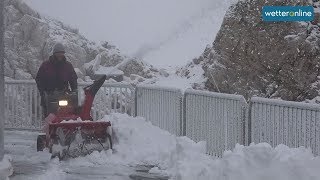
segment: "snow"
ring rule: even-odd
[[[12,163],[11,165],[12,160],[11,156],[6,155],[4,156],[2,161],[0,161],[0,179],[2,180],[9,179],[8,177],[12,175],[13,174],[13,170]]]
[[[286,101],[279,99],[272,99],[257,97],[252,97],[250,101],[253,103],[258,103],[269,104],[275,106],[280,106],[296,108],[301,109],[307,109],[316,111],[320,111],[320,106],[317,104],[310,102],[310,101],[307,103],[302,102]]]
[[[49,165],[47,172],[46,170],[44,174],[42,174],[35,178],[37,180],[66,180],[67,178],[66,173],[62,170],[59,168],[59,164],[58,159],[54,159],[53,161],[52,159],[50,166]]]
[[[8,138],[6,141],[6,148],[11,153],[15,160],[28,161],[31,166],[40,166],[45,169],[28,175],[24,174],[21,179],[30,179],[47,180],[51,178],[64,180],[65,179],[130,179],[131,175],[135,173],[134,167],[142,166],[151,168],[147,169],[149,175],[154,176],[149,179],[158,179],[154,177],[171,177],[169,179],[186,180],[192,180],[196,179],[203,180],[211,179],[222,180],[297,180],[320,180],[320,174],[319,168],[320,164],[320,157],[314,157],[310,149],[302,148],[292,148],[282,145],[273,148],[268,144],[264,143],[247,146],[238,145],[231,151],[226,151],[221,158],[213,157],[206,154],[206,143],[202,141],[197,143],[186,137],[177,137],[153,125],[142,117],[132,117],[122,114],[112,114],[104,117],[101,121],[111,121],[113,128],[114,149],[100,152],[95,152],[86,156],[59,162],[58,159],[50,159],[47,152],[36,153],[34,149],[25,148],[25,146],[30,146],[35,149],[35,142],[31,143],[32,137],[32,133],[26,132],[11,132],[6,134],[12,144],[8,146]],[[19,179],[16,175],[14,178]],[[21,136],[26,139],[21,139]]]
[[[149,122],[142,118],[133,118],[126,115],[117,114],[113,114],[105,117],[105,120],[111,120],[118,143],[115,147],[117,153],[111,154],[111,152],[94,153],[86,157],[82,158],[81,162],[108,163],[140,164],[157,165],[148,172],[153,173],[159,173],[169,175],[174,179],[192,180],[195,179],[214,179],[243,180],[270,179],[281,180],[286,179],[299,180],[304,179],[315,180],[320,178],[320,172],[317,170],[320,165],[320,157],[314,157],[310,149],[300,148],[294,148],[290,149],[282,144],[273,149],[269,144],[263,143],[256,145],[252,144],[248,147],[237,145],[234,150],[225,152],[221,159],[209,156],[205,154],[206,142],[195,142],[186,137],[177,137],[169,133],[154,126]]]
[[[89,123],[93,121],[87,120],[83,120],[79,117],[75,120],[71,120],[73,119],[68,120],[64,120],[60,122],[63,123],[75,123],[79,122],[84,123]]]
[[[104,67],[100,65],[99,69],[96,72],[95,70],[95,74],[105,74],[109,76],[115,76],[124,75],[124,72],[114,67]]]
[[[224,1],[218,0],[160,0],[157,1],[143,0],[134,1],[130,0],[97,0],[93,1],[79,0],[71,0],[67,1],[61,0],[23,0],[33,8],[42,14],[50,16],[78,28],[80,32],[90,39],[97,41],[108,41],[121,49],[121,51],[131,56],[141,57],[150,64],[163,67],[180,65],[184,64],[202,53],[206,45],[212,43],[219,29],[226,11],[229,5],[237,0],[228,0]]]
[[[195,65],[186,69],[189,71],[189,75],[187,77],[182,75],[181,73],[177,73],[178,68],[169,68],[167,71],[169,75],[168,77],[160,76],[158,76],[150,80],[145,81],[144,83],[147,84],[153,84],[158,86],[165,87],[178,88],[182,90],[185,90],[189,88],[192,88],[194,83],[200,84],[204,84],[206,78],[203,76],[204,72],[201,65]]]

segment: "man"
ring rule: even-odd
[[[46,116],[48,115],[44,99],[45,92],[49,93],[55,91],[55,90],[62,91],[68,90],[75,91],[77,90],[77,76],[71,63],[66,60],[65,53],[65,47],[60,43],[56,43],[53,49],[53,55],[51,55],[47,61],[43,62],[39,69],[36,77],[36,81],[38,89],[40,93],[41,99],[41,104],[43,108],[43,115]]]

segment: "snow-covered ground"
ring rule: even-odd
[[[97,0],[93,1],[81,0],[54,0],[24,0],[33,8],[42,14],[50,16],[79,29],[80,33],[93,40],[98,41],[108,41],[120,48],[121,51],[131,56],[135,56],[143,58],[146,62],[159,67],[164,67],[180,65],[184,65],[193,58],[198,56],[203,52],[206,45],[212,43],[216,34],[220,28],[224,15],[231,2],[235,2],[236,0],[153,0],[139,0],[135,1],[129,0]]]
[[[43,179],[47,180],[54,179],[109,179],[113,180],[140,179],[166,179],[168,175],[171,179],[184,180],[206,180],[210,179],[221,180],[302,180],[320,180],[320,157],[314,157],[309,149],[301,148],[295,149],[291,149],[283,145],[273,148],[269,145],[264,143],[255,145],[253,144],[248,147],[237,145],[234,150],[225,152],[222,158],[211,157],[205,154],[205,142],[200,142],[196,143],[186,137],[177,137],[169,133],[154,126],[149,122],[142,118],[135,118],[120,114],[112,114],[105,117],[104,120],[110,120],[113,126],[116,140],[113,153],[112,151],[95,152],[85,157],[80,157],[61,162],[56,159],[50,160],[50,155],[45,152],[35,152],[36,133],[28,132],[6,131],[5,145],[6,151],[13,157],[15,169],[15,174],[11,179],[17,180],[22,179]]]
[[[0,180],[4,180],[9,179],[7,178],[13,174],[13,168],[11,162],[12,162],[12,158],[10,156],[6,155],[5,155],[2,160],[1,162],[0,160]]]

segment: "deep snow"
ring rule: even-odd
[[[173,179],[184,180],[207,179],[224,180],[320,180],[320,157],[313,157],[310,149],[300,148],[289,148],[283,145],[273,148],[270,145],[263,143],[257,145],[253,144],[248,147],[237,145],[234,150],[225,152],[222,158],[213,157],[205,154],[205,142],[200,142],[196,143],[186,137],[177,137],[159,128],[154,126],[143,118],[139,117],[135,118],[120,114],[110,114],[103,119],[112,121],[115,140],[114,153],[110,150],[101,152],[95,152],[85,157],[80,157],[66,161],[60,162],[56,159],[50,160],[50,156],[47,152],[35,153],[35,142],[31,143],[36,134],[27,132],[7,132],[6,145],[6,150],[11,153],[14,159],[29,162],[31,167],[36,167],[43,163],[41,169],[23,177],[29,179],[49,180],[50,178],[59,179],[83,179],[87,178],[94,179],[130,179],[135,172],[133,167],[141,166],[148,167],[154,167],[149,170],[149,174],[153,174],[162,177],[169,176]],[[23,143],[30,148],[23,149],[21,145]],[[16,144],[20,143],[20,148],[9,143]],[[17,139],[18,134],[25,139]],[[20,179],[16,177],[12,179]]]

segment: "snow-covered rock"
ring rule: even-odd
[[[314,84],[320,74],[320,36],[319,25],[313,25],[309,23],[296,22],[276,23],[264,22],[261,18],[262,7],[266,5],[307,5],[307,1],[279,1],[241,0],[230,8],[225,17],[219,33],[217,35],[212,47],[206,50],[200,58],[194,61],[196,63],[203,62],[203,68],[207,77],[206,88],[211,91],[219,91],[232,94],[240,94],[248,98],[254,95],[265,97],[275,98],[279,97],[286,100],[302,101],[306,99],[312,99],[318,96],[318,90]]]
[[[129,77],[132,74],[136,74],[147,78],[149,75],[145,70],[145,63],[140,60],[136,59],[127,59],[127,60],[119,64],[117,67],[125,73],[123,74]]]
[[[31,79],[35,77],[41,63],[46,60],[52,53],[52,47],[56,42],[60,42],[64,44],[66,48],[66,54],[67,58],[73,65],[76,69],[79,78],[83,78],[88,75],[83,65],[95,59],[100,53],[101,59],[100,65],[106,67],[113,67],[127,58],[113,45],[104,46],[88,40],[80,34],[78,30],[66,25],[59,21],[46,17],[41,16],[21,0],[6,0],[5,3],[5,50],[6,54],[5,63],[5,76],[15,79]]]
[[[170,76],[169,75],[169,74],[166,70],[162,68],[162,69],[159,70],[160,75],[166,77]]]
[[[144,82],[145,80],[146,79],[140,76],[135,74],[131,74],[130,77],[131,80],[133,81]]]

